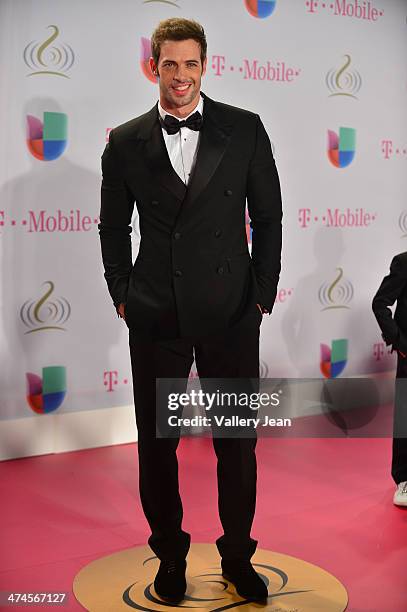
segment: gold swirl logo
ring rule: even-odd
[[[267,363],[263,360],[261,358],[259,366],[260,378],[266,378],[268,377],[269,369]]]
[[[22,306],[20,310],[20,317],[22,322],[29,329],[24,334],[45,330],[67,330],[63,326],[69,318],[71,313],[71,308],[69,303],[64,297],[49,299],[54,291],[54,283],[51,281],[47,281],[43,284],[48,287],[44,294],[37,300],[27,300]]]
[[[66,73],[70,70],[75,60],[75,55],[70,45],[63,43],[54,44],[60,33],[57,25],[50,25],[46,27],[52,30],[52,34],[41,43],[32,40],[25,48],[23,54],[24,62],[31,71],[27,76],[32,76],[41,74],[54,75],[69,78]]]
[[[84,608],[93,612],[138,610],[142,612],[164,612],[170,609],[215,612],[242,610],[252,611],[256,608],[265,612],[314,612],[319,609],[325,612],[345,612],[348,597],[345,588],[335,577],[318,567],[296,558],[270,551],[258,549],[252,562],[255,569],[268,588],[268,600],[260,605],[252,600],[243,598],[238,595],[234,586],[223,576],[217,551],[213,544],[192,544],[188,555],[187,576],[187,591],[182,603],[176,604],[161,600],[154,589],[154,577],[160,563],[146,547],[126,549],[95,560],[82,567],[74,579],[73,590],[77,599]]]
[[[400,214],[399,219],[399,221],[398,221],[400,229],[402,233],[402,236],[403,238],[407,236],[407,212],[405,211],[404,211]]]
[[[332,282],[323,283],[319,289],[318,295],[320,303],[323,306],[322,311],[332,309],[349,308],[348,304],[353,299],[354,292],[352,283],[347,279],[343,278],[343,268],[337,268],[337,275]]]
[[[143,4],[148,4],[157,3],[170,5],[175,7],[180,8],[179,4],[177,2],[170,0],[143,0]]]
[[[351,59],[350,55],[345,55],[345,63],[338,69],[331,69],[326,76],[326,85],[331,92],[330,97],[337,96],[347,96],[357,99],[356,93],[360,90],[362,83],[362,79],[360,73],[356,70],[349,70],[351,63]]]

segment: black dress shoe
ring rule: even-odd
[[[185,576],[186,566],[186,560],[180,560],[167,561],[161,560],[160,566],[154,581],[154,588],[159,597],[163,599],[174,603],[181,601],[184,597],[186,589],[186,580]]]
[[[222,560],[221,562],[222,568],[222,574],[226,579],[234,584],[237,592],[242,598],[259,601],[260,600],[267,600],[268,595],[268,591],[267,587],[259,575],[257,574],[249,560]]]

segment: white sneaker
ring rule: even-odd
[[[399,483],[395,492],[393,500],[393,503],[398,506],[407,506],[407,481],[402,481],[404,482]]]

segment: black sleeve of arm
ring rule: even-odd
[[[248,209],[252,231],[252,258],[256,278],[260,293],[260,304],[271,312],[275,301],[281,265],[282,231],[282,207],[280,185],[279,179],[268,136],[260,119],[257,115],[256,134],[256,145],[249,169],[247,191]]]
[[[393,305],[404,289],[407,283],[407,268],[399,258],[395,256],[391,263],[390,270],[390,274],[384,278],[376,294],[373,299],[372,308],[378,323],[382,332],[383,338],[387,345],[392,344],[396,348],[400,348],[401,333],[396,321],[394,320],[390,306]],[[404,341],[401,342],[404,346]]]
[[[102,157],[102,175],[100,223],[98,227],[100,236],[104,274],[112,300],[116,308],[121,303],[126,303],[129,277],[132,269],[131,230],[131,221],[134,205],[134,199],[126,186],[120,165],[120,161],[114,143],[114,131],[112,131]]]

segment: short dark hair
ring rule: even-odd
[[[152,57],[157,66],[160,57],[161,45],[166,41],[179,41],[191,39],[195,40],[200,46],[200,54],[201,62],[203,65],[207,52],[207,43],[204,29],[197,21],[174,17],[161,21],[153,32],[151,39]]]

